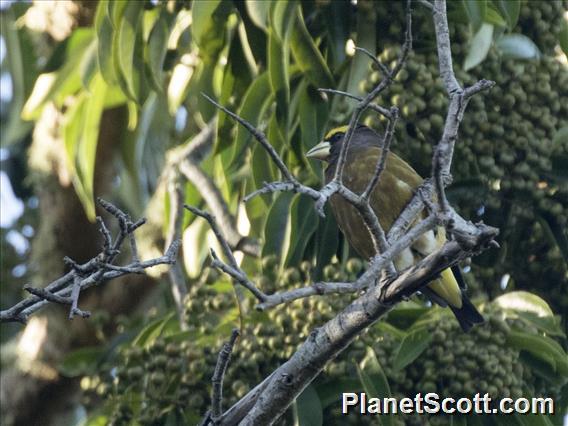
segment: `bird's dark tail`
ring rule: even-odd
[[[462,291],[461,295],[462,299],[462,307],[458,309],[448,303],[427,287],[421,288],[421,292],[433,302],[443,307],[449,307],[454,314],[464,332],[468,332],[475,324],[479,324],[484,322],[484,318],[477,310],[465,294],[466,288],[466,284],[460,271],[459,267],[452,267],[452,273]]]
[[[452,271],[462,291],[462,307],[459,309],[450,306],[462,329],[465,332],[469,331],[475,324],[479,324],[484,322],[484,318],[477,310],[465,294],[467,287],[464,279],[458,266],[452,267]]]
[[[482,315],[478,312],[476,308],[467,297],[465,294],[462,294],[462,307],[458,309],[450,305],[450,308],[454,314],[464,332],[468,332],[475,324],[483,323],[484,319]]]

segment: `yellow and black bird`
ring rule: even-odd
[[[413,196],[416,189],[422,184],[423,180],[409,164],[390,151],[387,156],[385,167],[376,186],[371,194],[370,203],[386,233]],[[346,187],[358,194],[362,193],[371,179],[382,151],[382,138],[374,131],[367,126],[359,125],[352,136],[343,171],[343,182]],[[464,293],[465,287],[458,268],[444,270],[439,278],[431,282],[423,291],[431,300],[441,305],[450,307],[464,331],[469,330],[474,324],[483,322],[483,318]],[[333,195],[330,200],[331,209],[341,230],[353,248],[365,259],[369,259],[376,255],[370,234],[357,210],[340,195]],[[306,157],[328,162],[328,166],[325,171],[326,184],[331,181],[335,173],[344,137],[348,127],[344,126],[332,130],[325,136],[324,140],[307,152]],[[435,231],[428,231],[410,247],[401,252],[394,261],[396,268],[402,270],[409,267],[441,246],[446,240],[444,228],[439,228]]]

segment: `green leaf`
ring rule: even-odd
[[[250,87],[254,73],[254,67],[248,62],[246,50],[249,49],[247,38],[243,31],[239,31],[239,37],[232,38],[227,60],[227,65],[223,74],[223,81],[220,96],[218,102],[222,105],[234,105],[235,101],[242,98],[246,91]],[[214,146],[213,153],[216,154],[223,151],[230,146],[234,138],[233,130],[235,126],[235,122],[225,114],[220,114],[217,123],[217,135]],[[229,167],[231,155],[222,155],[223,163]]]
[[[281,128],[287,125],[278,120],[278,115],[275,111],[271,116],[268,122],[268,127],[266,131],[266,135],[272,146],[276,151],[281,153],[282,157],[284,151],[287,147],[288,140],[286,138],[284,133],[286,129]],[[273,165],[272,160],[270,165]]]
[[[87,216],[91,221],[95,221],[94,188],[94,176],[96,157],[96,152],[98,140],[101,116],[103,111],[106,94],[106,84],[103,80],[101,75],[97,73],[89,86],[90,94],[86,99],[85,110],[84,126],[77,150],[76,163],[76,168],[77,172],[73,179],[74,186],[86,212]]]
[[[219,62],[219,56],[222,51],[217,51],[215,56],[207,56],[197,65],[196,70],[190,82],[187,93],[187,98],[190,103],[192,98],[197,100],[197,110],[204,121],[209,121],[218,111],[207,99],[199,95],[202,93],[219,93],[221,84],[220,73],[225,68]]]
[[[547,211],[539,211],[537,218],[539,223],[543,229],[547,238],[554,244],[556,244],[561,253],[566,264],[568,265],[568,235],[565,227],[560,224],[558,218],[549,212]]]
[[[66,111],[63,128],[63,133],[68,170],[72,177],[72,181],[78,196],[90,220],[94,220],[95,215],[92,182],[94,178],[94,166],[98,133],[98,125],[93,129],[93,121],[99,120],[103,109],[99,102],[104,102],[104,86],[101,94],[97,92],[90,95],[86,92],[76,98],[74,104]],[[94,108],[92,98],[96,98]],[[97,116],[96,108],[101,108]],[[94,90],[96,88],[93,84],[90,89]],[[100,79],[100,73],[94,79]],[[94,114],[91,118],[90,113]]]
[[[107,12],[112,24],[114,29],[118,30],[119,27],[124,15],[127,6],[129,2],[119,1],[107,1]]]
[[[271,182],[276,180],[276,175],[273,169],[272,162],[265,149],[260,144],[256,144],[252,149],[252,157],[251,162],[253,178],[255,189],[259,189],[266,182]],[[270,194],[264,194],[259,197],[265,202],[265,206],[267,207],[271,198]]]
[[[300,426],[318,426],[323,424],[323,411],[320,399],[315,389],[312,385],[308,385],[295,401],[295,406],[296,424]]]
[[[513,413],[514,418],[523,426],[553,426],[553,423],[548,416],[541,414],[523,414]]]
[[[99,69],[105,81],[110,85],[116,84],[115,66],[113,61],[112,44],[114,29],[111,19],[107,12],[108,10],[108,0],[101,0],[97,7],[95,26],[97,38],[97,61]]]
[[[151,30],[145,52],[146,59],[149,65],[151,80],[154,86],[158,91],[162,92],[164,83],[163,78],[163,66],[168,47],[168,40],[170,33],[170,19],[166,12],[162,11]]]
[[[532,355],[550,365],[554,371],[567,378],[568,378],[568,355],[558,343],[549,337],[537,335],[519,331],[511,331],[507,336],[507,344],[512,347],[529,352]]]
[[[268,72],[271,89],[276,99],[276,114],[277,120],[281,129],[285,129],[287,122],[288,110],[288,106],[290,102],[290,93],[288,69],[288,62],[289,50],[287,46],[287,42],[282,42],[275,34],[275,30],[269,28],[268,43],[269,54],[268,59]]]
[[[268,74],[265,72],[255,79],[245,94],[240,108],[238,113],[243,118],[255,126],[259,124],[267,103],[269,102],[271,93]],[[237,135],[233,146],[231,163],[233,164],[240,159],[252,138],[249,132],[243,127],[239,125],[237,129]]]
[[[366,354],[361,363],[356,366],[358,374],[362,384],[363,388],[367,394],[383,398],[387,398],[391,396],[390,386],[378,359],[374,351],[371,347],[367,347]]]
[[[559,184],[568,184],[568,153],[562,154],[564,153],[560,152],[552,158],[551,170],[544,173],[550,180]]]
[[[541,57],[541,53],[539,49],[533,41],[527,37],[521,34],[511,34],[505,35],[496,40],[496,46],[502,53],[504,57],[519,59],[537,59]]]
[[[82,84],[84,88],[88,90],[91,81],[93,77],[97,71],[97,43],[94,39],[90,44],[85,52],[80,64],[80,75]]]
[[[174,116],[187,95],[189,85],[194,71],[192,67],[183,63],[179,63],[174,68],[169,82],[167,91],[168,109],[170,115]]]
[[[568,22],[565,18],[562,21],[562,28],[559,34],[559,44],[564,54],[568,56]]]
[[[561,386],[566,382],[565,378],[560,377],[554,368],[548,363],[526,351],[521,351],[519,357],[523,364],[529,367],[531,371],[534,375],[544,379],[552,385]]]
[[[131,346],[136,346],[143,347],[151,345],[162,333],[164,329],[171,320],[175,318],[176,312],[171,312],[166,315],[153,321],[143,328],[139,333],[134,339]]]
[[[74,351],[66,355],[65,357],[58,366],[58,371],[63,375],[67,377],[75,377],[83,375],[95,374],[99,363],[105,353],[104,349],[100,347],[86,347]]]
[[[473,27],[476,32],[480,27],[485,18],[487,6],[487,0],[462,0],[465,9],[470,23]]]
[[[493,303],[503,309],[511,309],[517,311],[529,312],[542,317],[552,316],[554,315],[550,307],[543,299],[536,295],[525,291],[516,291],[507,293],[496,298]]]
[[[188,205],[195,206],[200,206],[202,202],[202,196],[200,191],[194,185],[189,182],[185,183],[185,198],[184,203]],[[182,229],[187,228],[195,220],[196,216],[192,213],[185,209],[184,214],[184,219]]]
[[[64,116],[62,130],[64,142],[66,158],[67,168],[69,172],[72,176],[76,174],[76,169],[75,160],[78,146],[82,135],[82,131],[84,127],[86,98],[86,93],[83,93],[75,99],[75,101],[66,111]]]
[[[558,145],[562,143],[564,141],[568,140],[568,126],[564,126],[557,130],[552,140],[552,141],[554,145]]]
[[[478,65],[486,59],[492,41],[494,26],[484,22],[473,38],[469,47],[468,53],[464,63],[464,70],[466,71],[471,69]]]
[[[268,213],[264,230],[264,237],[263,235],[264,244],[262,250],[262,258],[272,254],[276,255],[279,258],[281,258],[284,244],[288,227],[288,222],[290,211],[290,204],[292,200],[293,194],[289,192],[285,192],[278,194]]]
[[[562,327],[560,317],[558,316],[551,317],[551,316],[542,317],[535,314],[531,312],[521,311],[515,311],[516,317],[527,324],[535,327],[543,333],[550,336],[566,337]]]
[[[9,74],[12,84],[12,96],[6,111],[2,111],[3,116],[7,112],[7,117],[2,117],[2,126],[0,126],[0,139],[4,147],[21,141],[32,129],[32,123],[24,122],[20,115],[26,99],[30,93],[37,76],[37,69],[33,64],[37,63],[34,50],[26,29],[18,29],[16,25],[16,19],[12,6],[0,14],[0,30],[6,49],[2,65],[2,71],[6,70]]]
[[[419,328],[408,333],[401,342],[394,356],[393,367],[396,371],[402,369],[414,361],[429,345],[432,339],[432,337],[426,328]]]
[[[138,28],[141,21],[142,13],[144,6],[142,2],[127,2],[124,12],[119,24],[113,41],[114,59],[118,67],[118,71],[124,82],[125,93],[128,97],[137,102],[141,101],[140,85],[141,81],[140,69],[137,69],[134,64],[135,56],[135,48]]]
[[[290,208],[291,214],[291,225],[290,240],[285,265],[288,266],[298,265],[303,257],[306,246],[312,235],[316,231],[318,220],[313,204],[313,200],[304,194],[297,194],[293,200]]]
[[[363,390],[360,381],[356,378],[335,378],[327,382],[315,386],[320,399],[322,407],[325,408],[336,403],[344,392],[349,392],[358,393]]]
[[[289,35],[289,33],[294,24],[296,17],[296,9],[298,6],[297,1],[291,0],[283,0],[272,3],[271,14],[271,27],[280,41],[285,42]]]
[[[210,228],[207,222],[202,218],[198,217],[193,222],[183,233],[184,257],[184,265],[186,273],[190,278],[197,278],[201,273],[203,261],[207,257],[209,249],[208,245],[203,243],[206,239]]]
[[[388,323],[398,327],[398,329],[407,329],[413,324],[420,320],[424,320],[425,315],[431,312],[432,308],[426,307],[411,301],[399,303],[388,315]]]
[[[364,390],[367,395],[371,395],[378,398],[390,398],[391,394],[390,387],[386,376],[375,353],[371,347],[367,347],[367,349],[365,357],[360,364],[356,365],[358,375]],[[380,424],[387,426],[394,425],[393,418],[390,414],[386,416],[380,416]]]
[[[260,28],[267,31],[267,25],[272,2],[267,1],[263,0],[245,0],[245,5],[249,16],[253,23]]]
[[[485,20],[486,23],[494,25],[497,27],[501,27],[503,28],[507,27],[507,23],[493,4],[494,3],[488,3],[486,11]]]
[[[504,17],[507,22],[508,29],[513,29],[516,25],[519,17],[521,4],[521,0],[493,0],[493,2],[496,6],[500,12],[501,16]]]
[[[213,15],[217,8],[221,2],[221,0],[205,0],[203,1],[197,1],[193,2],[191,11],[192,13],[192,24],[191,28],[192,34],[196,43],[199,47],[203,47],[205,38],[210,35],[210,28],[213,24]]]
[[[357,46],[363,48],[372,53],[377,52],[377,28],[375,16],[369,16],[369,12],[362,8],[358,8],[357,13],[357,21],[356,32],[357,36],[356,43]],[[361,53],[357,53],[351,58],[351,62],[345,91],[353,94],[366,95],[362,92],[360,82],[368,78],[369,70],[369,58],[365,55]],[[325,86],[319,85],[319,87],[335,87],[333,86]],[[375,13],[373,8],[372,13]]]
[[[289,69],[290,47],[290,32],[293,27],[296,17],[297,2],[294,0],[282,0],[284,1],[274,2],[271,11],[271,26],[268,30],[268,67],[271,86],[276,102],[276,119],[278,124],[280,136],[282,137],[284,143],[288,143],[288,131],[290,96],[290,80]]]
[[[374,327],[383,334],[387,334],[396,338],[397,340],[402,341],[407,333],[403,330],[400,329],[385,321],[378,322]],[[389,315],[389,322],[390,320],[390,313]]]
[[[327,27],[329,44],[328,51],[330,55],[327,59],[327,62],[333,70],[334,69],[345,61],[346,56],[345,49],[346,43],[350,36],[350,28],[349,21],[344,18],[350,14],[350,4],[347,2],[342,2],[334,1],[329,4],[325,18],[329,23]]]
[[[308,31],[305,24],[299,4],[296,8],[296,17],[294,26],[291,33],[290,45],[293,56],[300,69],[306,76],[312,85],[316,87],[334,87],[334,80],[325,60]]]
[[[33,89],[23,108],[21,116],[25,120],[37,120],[39,117],[47,101],[54,101],[58,106],[62,105],[64,101],[68,96],[76,93],[82,86],[79,71],[79,65],[88,46],[91,42],[94,36],[92,29],[86,28],[79,28],[74,31],[67,44],[65,64],[58,71],[49,73],[42,74],[37,78]]]
[[[82,426],[106,426],[109,422],[109,418],[107,415],[103,414],[95,414],[97,415],[90,414],[88,418],[82,424]]]
[[[301,158],[308,162],[308,164],[317,177],[321,177],[321,166],[319,161],[310,161],[305,159],[305,153],[319,142],[323,136],[325,123],[329,112],[328,103],[323,100],[320,95],[314,88],[305,84],[297,90],[301,90],[299,101],[299,113],[302,147]]]
[[[316,238],[317,255],[316,267],[312,278],[315,280],[319,280],[323,279],[323,269],[325,265],[329,264],[333,256],[336,254],[339,243],[339,229],[334,217],[329,208],[326,208],[326,217],[319,220],[319,225]]]

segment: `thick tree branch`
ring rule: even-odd
[[[185,192],[182,187],[180,180],[179,172],[172,168],[168,179],[167,186],[168,194],[170,202],[170,211],[167,235],[165,244],[167,248],[173,240],[177,240],[182,238],[183,216],[183,202],[185,198]],[[172,287],[172,292],[181,328],[185,329],[187,325],[183,320],[184,304],[184,299],[187,294],[187,288],[184,277],[183,271],[179,262],[175,262],[177,263],[170,267],[168,273]]]
[[[361,331],[375,322],[391,309],[392,305],[419,290],[441,272],[462,259],[486,248],[497,234],[496,229],[480,225],[478,236],[472,240],[471,251],[464,251],[461,245],[454,241],[448,242],[442,247],[402,274],[385,288],[377,286],[371,287],[372,281],[368,282],[369,291],[352,303],[336,316],[320,328],[315,329],[294,355],[248,395],[228,410],[221,418],[218,425],[270,425],[283,414],[288,406],[321,371],[327,362],[347,347]],[[248,407],[246,412],[242,409],[241,405]],[[251,409],[251,399],[256,401]],[[366,279],[371,280],[372,276],[368,274]]]

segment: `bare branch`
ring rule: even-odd
[[[208,207],[219,219],[219,224],[228,241],[232,248],[240,250],[244,253],[256,257],[260,257],[260,246],[258,241],[241,235],[237,229],[236,220],[215,183],[200,167],[200,163],[205,155],[210,151],[215,134],[216,119],[212,119],[199,133],[186,143],[169,151],[167,155],[167,164],[163,175],[168,182],[172,174],[177,175],[180,171],[187,180],[193,184],[199,191]]]
[[[418,0],[418,4],[419,3],[424,6],[430,10],[433,10],[433,6],[434,7],[430,1],[426,0]]]
[[[250,281],[245,273],[240,268],[236,260],[228,243],[216,222],[215,217],[208,213],[192,206],[185,205],[184,207],[196,215],[205,219],[209,224],[222,248],[224,256],[228,259],[229,264],[224,263],[219,259],[214,250],[211,250],[211,254],[213,259],[212,266],[221,270],[230,276],[236,281],[251,292],[260,301],[264,301],[267,296]]]
[[[214,421],[222,415],[222,390],[223,382],[227,367],[230,361],[232,351],[235,343],[240,334],[238,329],[233,329],[229,342],[224,343],[222,348],[218,356],[217,362],[212,379],[212,407],[211,416]]]
[[[388,77],[390,75],[390,71],[387,66],[382,63],[377,57],[366,49],[361,47],[355,47],[355,50],[363,53],[371,59],[371,60],[377,67],[382,73],[384,77]]]
[[[469,100],[474,94],[492,87],[494,82],[483,80],[476,83],[470,88],[462,89],[455,76],[452,63],[450,39],[445,0],[435,0],[434,6],[432,10],[437,43],[438,58],[440,73],[447,93],[450,99],[450,103],[442,137],[435,150],[432,163],[432,174],[441,213],[447,216],[449,209],[449,204],[446,197],[445,190],[448,181],[452,181],[450,172],[454,148],[458,135],[458,129]]]
[[[318,91],[326,93],[334,94],[342,96],[362,102],[364,100],[361,97],[344,91],[334,89],[324,88],[319,88]],[[386,117],[387,118],[391,118],[389,109],[383,107],[377,104],[373,103],[369,103],[367,108],[372,110]]]
[[[422,235],[435,227],[437,220],[435,215],[431,215],[415,226],[406,234],[397,239],[384,253],[375,256],[366,272],[361,275],[356,281],[350,283],[334,282],[315,283],[310,286],[290,290],[285,292],[272,294],[267,296],[265,301],[255,307],[259,310],[265,310],[281,304],[290,302],[297,299],[308,297],[315,295],[350,293],[355,293],[366,289],[370,284],[374,284],[379,274],[400,252],[413,244]],[[394,271],[392,278],[397,275]]]
[[[355,293],[363,289],[359,288],[356,283],[350,282],[317,282],[312,285],[280,293],[276,293],[271,295],[267,295],[266,300],[256,306],[256,310],[263,311],[272,308],[281,304],[289,303],[295,300],[316,295],[321,296],[321,295],[338,294]]]
[[[214,250],[211,250],[211,255],[213,259],[211,266],[221,270],[231,277],[240,284],[247,289],[261,302],[265,300],[267,296],[252,283],[248,278],[246,274],[237,266],[231,266],[226,264],[219,259],[216,254]]]
[[[386,160],[394,134],[394,130],[399,116],[399,112],[397,107],[392,107],[390,111],[392,117],[389,121],[385,134],[381,155],[376,167],[376,169],[372,178],[369,182],[367,187],[360,197],[364,200],[368,200],[372,192],[378,183],[380,176],[386,165]]]
[[[279,168],[286,180],[290,181],[294,181],[296,180],[268,140],[265,134],[259,130],[247,121],[218,103],[207,95],[203,93],[201,94],[216,107],[228,115],[248,130],[247,131],[261,144],[278,168]]]
[[[408,55],[412,47],[411,18],[411,2],[408,0],[407,4],[405,41],[404,42],[399,60],[393,71],[387,74],[365,98],[356,105],[353,112],[349,123],[349,127],[344,137],[333,180],[339,183],[343,183],[343,172],[350,143],[360,117],[362,113],[381,92],[391,83],[405,63]]]
[[[263,187],[247,195],[242,201],[247,202],[254,197],[258,195],[276,192],[282,192],[286,191],[296,193],[301,193],[307,195],[316,201],[318,201],[321,197],[321,192],[314,189],[301,184],[297,182],[288,182],[276,181],[278,182],[264,183]]]
[[[230,246],[219,227],[217,223],[216,218],[209,213],[192,206],[184,205],[185,208],[197,216],[201,217],[206,220],[209,224],[217,239],[221,245],[223,252],[224,256],[228,259],[231,266],[238,269],[238,264],[233,254]]]
[[[215,212],[219,225],[227,239],[230,246],[241,250],[245,253],[256,257],[260,257],[260,245],[256,242],[253,244],[238,232],[234,216],[230,213],[229,208],[223,198],[222,194],[213,181],[199,166],[188,160],[184,160],[179,164],[180,170],[183,174],[201,193],[207,205],[211,211]]]
[[[435,29],[440,75],[444,83],[445,88],[450,98],[456,93],[462,90],[455,76],[453,69],[449,29],[448,25],[445,0],[435,0],[432,11]]]
[[[139,221],[133,223],[127,215],[111,203],[99,199],[100,205],[119,220],[120,228],[119,232],[113,243],[106,225],[99,225],[105,239],[101,253],[84,264],[78,264],[67,257],[66,260],[72,267],[71,271],[41,289],[34,288],[28,285],[24,288],[33,295],[0,312],[0,322],[9,322],[14,321],[25,322],[28,317],[49,303],[54,303],[70,305],[70,318],[76,315],[86,317],[91,314],[78,308],[79,294],[86,289],[118,277],[132,273],[138,273],[147,268],[162,264],[171,264],[175,263],[180,242],[177,240],[173,241],[164,256],[146,261],[135,261],[129,265],[119,266],[112,263],[119,252],[120,245],[128,235],[145,222]],[[103,223],[99,219],[99,224]]]
[[[45,289],[31,287],[30,285],[25,285],[23,289],[31,294],[51,302],[66,305],[71,305],[71,300],[70,298],[58,296],[57,294],[52,293]]]

